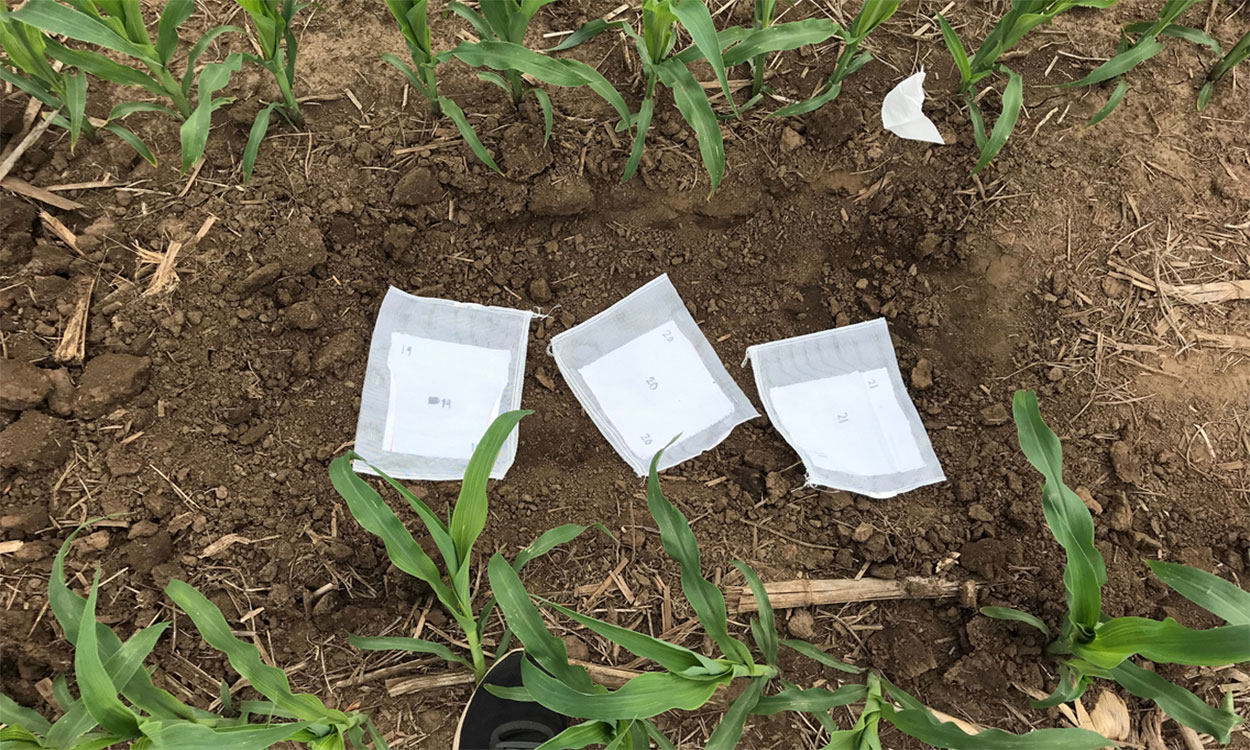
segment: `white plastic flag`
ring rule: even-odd
[[[640,476],[645,475],[656,452],[678,438],[665,452],[659,469],[671,467],[719,444],[737,424],[759,415],[729,375],[686,308],[666,275],[662,275],[598,315],[552,338],[551,351],[570,388],[612,446]]]
[[[751,347],[747,351],[766,410],[775,427],[798,454],[807,469],[809,483],[883,498],[946,479],[918,414],[904,387],[884,318],[854,325]]]
[[[925,99],[923,87],[926,72],[922,70],[905,79],[888,92],[883,101],[881,113],[883,127],[901,138],[943,144],[943,140],[935,125],[924,115],[922,107]]]
[[[391,287],[382,303],[371,341],[354,449],[369,463],[393,477],[430,480],[461,480],[476,444],[499,413],[519,408],[531,312],[413,296]],[[507,439],[492,470],[492,478],[502,478],[516,456],[518,430]],[[366,464],[357,461],[354,467],[358,472],[373,473]]]

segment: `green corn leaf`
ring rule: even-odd
[[[1250,625],[1250,593],[1224,579],[1202,570],[1181,564],[1163,561],[1152,560],[1147,562],[1152,572],[1183,597],[1224,620],[1231,625]]]
[[[162,64],[167,66],[176,50],[178,43],[178,29],[191,15],[195,7],[195,0],[168,0],[161,13],[158,25],[158,35],[156,45],[157,57]]]
[[[659,729],[651,720],[642,720],[640,723],[649,739],[654,742],[659,750],[677,750],[677,748]]]
[[[483,683],[482,687],[489,693],[500,698],[511,701],[525,703],[531,703],[535,702],[528,692],[523,686],[517,687],[507,687],[494,684]]]
[[[890,18],[897,10],[900,4],[900,0],[866,0],[853,22],[850,31],[852,39],[861,41],[881,24]]]
[[[1101,668],[1112,669],[1127,658],[1136,654],[1155,662],[1207,666],[1222,666],[1250,660],[1250,625],[1230,625],[1204,630],[1193,630],[1180,625],[1171,618],[1158,621],[1137,617],[1122,617],[1109,620],[1098,626],[1094,640],[1088,643],[1073,642],[1073,654]]]
[[[725,165],[725,154],[719,122],[704,90],[687,67],[670,60],[657,68],[660,80],[673,91],[675,104],[683,117],[696,133],[704,166],[711,180],[709,196],[715,192],[723,176]],[[686,0],[687,5],[692,0]]]
[[[1160,35],[1178,38],[1200,46],[1206,46],[1218,54],[1222,54],[1222,50],[1218,41],[1202,30],[1173,24],[1163,29]]]
[[[454,664],[459,664],[471,669],[470,663],[441,644],[416,638],[406,637],[366,637],[349,634],[349,643],[356,648],[379,651],[399,650],[416,653],[432,654]]]
[[[523,410],[505,412],[498,416],[488,428],[472,454],[467,466],[459,495],[453,510],[449,529],[463,568],[467,568],[474,543],[484,529],[488,513],[487,484],[501,448],[521,419],[534,412]]]
[[[210,646],[226,655],[232,667],[258,691],[278,707],[302,719],[322,722],[347,724],[350,720],[343,712],[327,708],[315,695],[292,693],[286,675],[281,669],[264,664],[256,647],[235,637],[220,610],[198,591],[182,581],[173,579],[164,591],[191,619],[202,637]]]
[[[1117,84],[1111,95],[1105,105],[1086,123],[1086,127],[1090,127],[1100,122],[1112,113],[1119,105],[1123,100],[1129,89],[1128,83],[1121,79]]]
[[[1166,46],[1155,38],[1144,38],[1125,52],[1116,55],[1080,80],[1063,84],[1066,87],[1075,87],[1093,85],[1119,76],[1161,52]]]
[[[71,139],[71,152],[74,148],[81,133],[86,119],[85,110],[87,95],[87,80],[85,75],[81,70],[65,74],[65,81],[64,102],[69,116]]]
[[[155,748],[180,748],[184,750],[262,750],[291,739],[297,734],[313,725],[312,721],[275,725],[251,725],[217,728],[186,722],[168,722],[153,721],[142,724],[143,734],[151,740]]]
[[[1073,701],[1081,697],[1087,688],[1089,683],[1088,679],[1065,664],[1061,664],[1059,670],[1059,680],[1053,693],[1045,699],[1029,701],[1032,708],[1050,708]]]
[[[547,602],[548,605],[590,630],[625,649],[636,656],[656,662],[670,672],[681,674],[690,679],[721,679],[729,670],[728,666],[685,648],[647,635],[588,616],[554,603]]]
[[[570,726],[549,740],[538,746],[537,750],[577,750],[593,745],[605,745],[612,740],[615,727],[613,723],[591,720]]]
[[[1229,742],[1232,729],[1244,721],[1231,710],[1212,707],[1189,691],[1166,680],[1154,672],[1142,668],[1128,661],[1124,661],[1111,670],[1111,678],[1137,697],[1154,701],[1168,716],[1180,723],[1197,731],[1212,735],[1221,745]]]
[[[842,31],[840,26],[831,20],[820,18],[814,18],[801,21],[780,24],[752,31],[722,55],[725,67],[731,67],[745,63],[758,56],[774,52],[791,50],[805,45],[822,43]]]
[[[747,718],[754,710],[768,679],[761,677],[750,679],[745,690],[732,702],[721,721],[708,739],[707,747],[732,749],[737,747],[742,735]]]
[[[690,35],[695,46],[713,69],[731,109],[736,110],[728,80],[725,63],[721,54],[721,45],[709,10],[704,0],[681,0],[671,4],[672,12]],[[706,102],[706,96],[699,87],[702,97]],[[670,82],[664,81],[671,88],[675,88]]]
[[[820,688],[801,689],[787,683],[783,690],[775,695],[761,697],[752,712],[758,715],[772,715],[786,711],[804,712],[818,714],[826,714],[834,707],[850,705],[866,698],[868,689],[862,684],[844,685],[833,691]]]
[[[412,67],[392,53],[386,52],[381,55],[382,59],[403,73],[413,87],[427,100],[433,100],[438,98],[427,89],[424,81],[420,78]]]
[[[972,73],[968,57],[965,49],[957,34],[940,13],[937,17],[941,28],[943,39],[954,60],[961,77],[961,81],[964,86],[970,85],[972,81]]]
[[[11,85],[33,97],[53,111],[60,109],[64,103],[41,84],[29,78],[15,73],[2,65],[0,65],[0,80]]]
[[[537,101],[544,121],[544,146],[546,146],[551,136],[553,128],[553,107],[552,102],[548,94],[543,90],[536,88],[529,89]]]
[[[647,743],[646,733],[639,721],[631,720],[627,722],[618,722],[612,740],[605,746],[604,750],[634,750],[645,747]]]
[[[778,654],[778,637],[773,609],[764,585],[751,567],[737,560],[731,563],[742,573],[748,584],[757,603],[759,615],[751,620],[751,629],[757,646],[765,657],[765,663],[776,666]]]
[[[15,725],[40,735],[46,735],[53,724],[37,712],[19,705],[6,695],[0,693],[0,724]]]
[[[485,164],[498,173],[503,174],[489,152],[481,142],[472,126],[468,121],[460,107],[454,101],[447,97],[439,96],[436,101],[441,109],[456,126],[462,137],[469,146],[472,152]]]
[[[154,54],[154,50],[146,49],[121,35],[118,31],[100,20],[78,10],[51,0],[29,0],[21,8],[11,14],[12,18],[40,29],[49,34],[68,37],[73,40],[99,46],[159,66],[160,62]]]
[[[1042,420],[1036,394],[1031,391],[1016,391],[1013,401],[1013,413],[1022,450],[1031,464],[1042,474],[1045,480],[1042,488],[1044,513],[1050,529],[1066,553],[1067,561],[1064,576],[1070,621],[1087,636],[1091,637],[1099,621],[1101,610],[1100,588],[1107,580],[1104,560],[1094,544],[1094,527],[1089,510],[1077,495],[1062,482],[1062,452],[1059,439]]]
[[[476,43],[462,43],[439,58],[453,57],[473,67],[484,67],[504,71],[511,70],[530,75],[547,84],[562,87],[588,87],[613,107],[625,123],[630,119],[630,110],[623,98],[613,85],[592,67],[575,60],[550,58],[519,45],[506,42],[484,41]]]
[[[700,557],[696,539],[685,516],[664,496],[659,480],[657,467],[664,450],[656,453],[650,465],[647,493],[648,509],[658,526],[665,551],[680,564],[683,591],[708,635],[718,644],[726,658],[740,664],[752,664],[749,651],[744,644],[728,634],[728,614],[722,593],[716,586],[702,576]]]
[[[377,467],[365,461],[366,465],[402,496],[421,519],[443,557],[447,570],[457,570],[462,565],[448,529],[439,517],[421,500],[400,483]],[[364,461],[364,459],[354,452],[348,452],[347,458],[354,461]]]
[[[988,139],[982,149],[980,158],[973,170],[974,175],[992,161],[1003,147],[1013,131],[1023,103],[1023,80],[1018,74],[1004,66],[1000,66],[1010,77],[1002,96],[1002,111],[997,119]]]
[[[74,655],[75,676],[84,704],[91,715],[101,726],[117,736],[132,737],[138,734],[138,717],[118,698],[118,691],[106,671],[100,654],[95,617],[100,575],[97,571],[87,600],[83,608],[79,628],[79,636]]]
[[[769,118],[796,116],[810,112],[818,109],[839,96],[842,88],[840,83],[835,82],[828,85],[815,95],[807,100],[786,106],[768,115]]]
[[[635,129],[635,133],[631,148],[631,152],[626,164],[622,177],[622,182],[626,181],[633,177],[637,170],[644,150],[646,137],[649,130],[654,108],[654,99],[649,96],[642,100],[639,111],[633,119],[633,125]]]
[[[365,725],[373,745],[374,750],[388,750],[388,745],[374,723],[372,719],[368,719]]]
[[[186,63],[186,69],[181,83],[182,95],[189,97],[195,78],[195,67],[199,58],[218,37],[227,33],[244,33],[243,28],[227,25],[222,25],[209,30],[202,35],[190,49]]]
[[[96,52],[65,47],[53,40],[49,40],[48,49],[51,56],[69,66],[78,68],[97,78],[124,86],[138,87],[155,95],[165,97],[169,94],[154,78],[140,71],[112,60],[104,55]]]
[[[388,557],[398,568],[431,586],[439,600],[455,609],[460,608],[454,593],[442,580],[440,572],[434,563],[411,535],[400,520],[382,500],[380,495],[353,471],[351,465],[352,455],[337,457],[330,465],[330,478],[335,490],[344,498],[353,517],[368,531],[384,541]]]
[[[556,547],[566,543],[580,536],[589,527],[576,524],[565,524],[549,530],[540,535],[534,542],[520,551],[512,563],[512,567],[519,573],[523,567],[533,560],[546,554]],[[611,533],[599,523],[594,526],[603,531],[611,538]]]
[[[246,185],[249,181],[254,168],[260,145],[268,131],[268,127],[272,112],[281,103],[275,102],[267,105],[259,110],[249,132],[249,136],[244,150],[242,160],[243,184]]]
[[[830,656],[817,646],[805,641],[790,639],[783,639],[779,643],[825,666],[851,674],[857,674],[863,672],[862,668],[845,663]]]
[[[960,750],[1053,750],[1058,747],[1067,750],[1098,750],[1115,744],[1094,731],[1074,728],[1033,730],[1020,736],[996,729],[988,729],[976,734],[969,734],[952,722],[942,722],[928,710],[903,709],[898,710],[887,704],[881,707],[882,717],[901,731],[933,747]]]
[[[986,147],[988,139],[986,133],[983,117],[980,111],[979,106],[974,99],[970,98],[968,102],[970,120],[973,126],[974,142],[979,150],[983,151]]]
[[[540,704],[566,716],[604,720],[625,720],[651,717],[672,709],[695,710],[707,703],[719,685],[729,681],[729,675],[719,681],[693,681],[664,672],[645,673],[631,679],[616,691],[602,693],[579,690],[562,682],[526,660],[522,665],[523,684]]]
[[[103,129],[115,134],[138,152],[141,157],[154,166],[157,164],[157,159],[142,140],[130,130],[116,123],[109,123],[103,126]]]
[[[541,51],[548,53],[563,51],[581,45],[601,33],[610,29],[618,29],[624,26],[624,22],[609,22],[602,18],[597,18],[588,22],[568,36],[561,42],[555,46]]]
[[[1050,631],[1044,622],[1035,616],[1017,609],[1002,607],[982,607],[980,610],[981,614],[995,619],[1017,621],[1027,624],[1041,631],[1045,636],[1049,637]]]
[[[1207,107],[1214,93],[1214,81],[1207,81],[1200,90],[1197,102],[1197,108],[1201,111]]]
[[[486,40],[492,40],[497,39],[497,35],[485,18],[464,4],[453,0],[445,5],[445,10],[460,16],[470,24],[481,39]],[[505,2],[495,3],[494,6],[502,8],[505,4]]]
[[[495,553],[488,564],[488,574],[493,594],[505,616],[508,626],[524,646],[527,655],[556,678],[573,688],[586,692],[593,692],[596,687],[584,668],[570,664],[564,642],[548,631],[538,610],[525,590],[516,571],[500,554]]]
[[[21,726],[6,726],[0,729],[0,746],[7,750],[42,750],[44,746],[38,736]]]
[[[487,71],[488,72],[479,72],[477,75],[479,79],[493,84],[510,94],[512,90],[510,84],[499,74]]]
[[[213,95],[228,83],[232,73],[241,69],[242,57],[239,53],[233,53],[223,63],[211,63],[205,66],[199,76],[197,92],[197,105],[180,129],[181,149],[181,172],[186,173],[203,155],[211,126],[211,114],[213,110]]]

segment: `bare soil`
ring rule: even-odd
[[[1036,476],[1019,453],[1008,409],[1015,388],[1037,389],[1047,419],[1064,440],[1068,482],[1088,496],[1109,570],[1105,611],[1214,624],[1148,575],[1144,559],[1184,561],[1246,585],[1250,558],[1250,302],[1192,303],[1156,288],[1250,278],[1250,104],[1243,70],[1198,114],[1193,100],[1212,55],[1179,41],[1135,72],[1125,104],[1098,128],[1083,128],[1110,91],[1060,88],[1114,49],[1119,24],[1148,18],[1159,3],[1136,0],[1102,12],[1077,10],[1027,38],[1008,61],[1029,83],[1017,132],[996,162],[976,178],[970,127],[954,92],[956,77],[931,18],[946,3],[913,1],[870,40],[876,57],[832,104],[802,119],[725,121],[728,177],[711,200],[693,135],[664,96],[638,177],[619,183],[629,144],[609,126],[611,110],[589,93],[555,89],[556,131],[545,147],[532,103],[520,110],[458,63],[443,68],[443,90],[461,102],[506,172],[499,177],[475,160],[447,122],[434,121],[378,53],[404,49],[383,6],[323,0],[301,28],[300,92],[311,95],[304,132],[275,122],[250,186],[240,187],[239,159],[257,103],[276,94],[257,70],[231,84],[238,102],[219,113],[202,169],[179,176],[174,125],[153,120],[138,127],[163,159],[154,169],[113,139],[76,149],[54,129],[13,173],[41,188],[112,178],[114,186],[59,192],[87,207],[51,213],[78,236],[70,248],[39,220],[41,205],[4,193],[0,245],[0,535],[22,546],[0,557],[0,690],[52,715],[39,681],[72,668],[71,654],[46,607],[46,582],[56,548],[78,522],[114,514],[75,546],[69,566],[80,585],[97,565],[105,570],[104,619],[122,632],[173,617],[178,631],[154,656],[162,685],[207,706],[230,667],[189,633],[160,590],[174,576],[198,585],[304,689],[374,712],[394,747],[445,748],[468,687],[390,698],[383,678],[356,679],[390,665],[393,677],[445,671],[442,662],[352,650],[345,637],[422,627],[426,638],[456,630],[423,589],[390,566],[379,543],[355,524],[327,480],[327,463],[351,445],[372,322],[388,284],[423,295],[543,311],[526,366],[521,451],[507,479],[494,484],[482,552],[517,549],[560,522],[605,523],[618,540],[591,533],[526,569],[529,589],[658,635],[668,594],[676,625],[692,617],[647,513],[642,484],[611,449],[561,380],[543,342],[667,271],[724,362],[740,363],[746,346],[884,316],[948,481],[884,501],[806,487],[798,458],[763,417],[738,428],[718,448],[667,473],[664,488],[693,521],[708,574],[739,585],[729,560],[747,560],[767,579],[932,575],[983,583],[979,603],[1010,604],[1057,623],[1063,615],[1062,556],[1043,523]],[[1055,677],[1032,634],[952,600],[855,604],[782,613],[781,628],[883,672],[932,706],[967,719],[1012,730],[1066,725],[1060,712],[1029,710],[1023,688],[1049,690]],[[924,64],[932,116],[950,146],[904,142],[882,131],[876,110],[886,90]],[[810,92],[833,66],[836,45],[783,56],[769,83],[792,98]],[[574,51],[637,100],[639,79],[633,51],[608,34]],[[785,715],[751,723],[744,748],[819,747],[815,726]],[[615,1],[565,0],[540,12],[530,33],[567,30],[614,8]],[[1187,19],[1229,46],[1250,24],[1246,9],[1200,4]],[[84,362],[62,365],[52,357],[84,294],[89,294]],[[1244,671],[1160,668],[1211,701]],[[984,1],[951,10],[966,40],[980,40],[1007,3]],[[665,720],[669,735],[697,748],[719,716],[714,708]],[[176,289],[146,296],[154,263],[177,241]],[[603,664],[626,664],[630,656],[582,633],[572,650]],[[1108,685],[1131,706],[1137,743],[1151,735],[1155,709]],[[820,12],[846,21],[855,7],[800,1],[785,20]],[[412,483],[434,508],[454,500],[458,484]],[[623,560],[622,581],[590,603],[573,590],[605,581]],[[839,680],[840,674],[788,663],[805,684]],[[750,2],[731,3],[717,23],[750,23]],[[5,131],[11,134],[26,100],[4,99]],[[211,26],[238,12],[212,1]],[[1161,729],[1168,747],[1184,746],[1173,722]],[[748,369],[730,370],[758,404]],[[447,46],[459,24],[448,20],[436,32]],[[100,85],[99,113],[117,92]],[[916,746],[892,732],[889,747]]]

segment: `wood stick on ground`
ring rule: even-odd
[[[177,285],[179,280],[175,269],[175,265],[178,254],[184,247],[182,242],[174,241],[170,245],[159,262],[150,282],[148,289],[143,292],[143,296],[150,296],[173,290]],[[206,235],[216,221],[216,217],[211,215],[205,221],[194,237],[188,243],[188,247],[194,246]]]
[[[80,210],[86,207],[82,204],[60,196],[38,187],[34,186],[15,176],[10,175],[0,180],[0,187],[66,211]]]
[[[41,220],[45,227],[63,242],[77,253],[81,254],[77,244],[77,236],[60,221],[45,210],[41,210],[39,215]]]
[[[85,354],[85,342],[91,299],[97,279],[93,278],[79,299],[74,312],[67,323],[60,342],[53,355],[56,360],[65,364],[76,364],[82,362]]]
[[[43,134],[50,126],[54,117],[59,114],[62,108],[58,108],[32,129],[0,162],[0,182],[6,177],[25,151],[29,149]]]
[[[803,579],[766,583],[765,588],[774,609],[782,609],[818,605],[881,600],[953,598],[960,595],[961,583],[933,578],[909,577],[897,580],[873,579]],[[732,587],[726,592],[729,605],[738,612],[749,612],[758,610],[757,603],[748,586]]]

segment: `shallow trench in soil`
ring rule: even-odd
[[[1193,98],[1210,56],[1178,43],[1134,72],[1131,96],[1101,127],[1084,129],[1107,91],[1055,89],[1114,48],[1119,26],[1155,12],[1146,1],[1070,14],[1024,40],[1012,65],[1026,75],[1025,111],[1006,150],[976,178],[971,132],[933,18],[942,3],[910,2],[868,44],[876,57],[836,101],[801,119],[724,121],[729,171],[711,199],[693,135],[663,97],[639,176],[618,182],[628,152],[601,101],[582,91],[554,90],[555,132],[544,146],[540,114],[529,103],[520,110],[457,62],[442,77],[499,160],[502,177],[476,161],[449,124],[431,119],[378,52],[404,50],[384,8],[331,1],[312,11],[302,34],[299,82],[310,102],[303,132],[275,122],[250,185],[240,188],[239,158],[259,100],[273,95],[270,82],[247,70],[226,90],[239,100],[218,114],[202,169],[178,175],[174,127],[153,119],[139,128],[162,158],[154,169],[116,141],[70,147],[53,129],[13,172],[41,188],[104,180],[112,185],[57,193],[85,206],[72,212],[0,195],[0,341],[6,361],[30,362],[56,385],[42,402],[0,411],[0,533],[21,548],[0,556],[0,691],[53,716],[40,681],[72,670],[72,654],[46,607],[46,582],[59,544],[82,519],[115,515],[74,545],[68,568],[77,587],[103,568],[102,619],[125,636],[157,619],[174,619],[177,631],[152,656],[160,684],[202,707],[235,672],[191,632],[160,590],[173,577],[195,584],[290,673],[294,687],[373,712],[394,747],[446,747],[468,687],[391,697],[384,678],[356,679],[387,666],[395,677],[445,672],[440,660],[352,650],[346,634],[457,631],[425,589],[390,565],[379,542],[358,526],[328,482],[327,467],[353,440],[370,333],[385,290],[543,312],[528,343],[519,456],[504,480],[492,483],[482,553],[515,551],[558,523],[604,523],[616,538],[590,533],[525,569],[529,590],[653,635],[693,617],[646,509],[644,488],[579,406],[545,349],[551,337],[592,316],[662,272],[668,274],[714,349],[754,404],[761,404],[749,369],[737,367],[749,345],[886,317],[901,369],[948,480],[883,501],[807,486],[798,457],[763,416],[738,427],[717,448],[664,473],[665,492],[692,521],[709,578],[741,586],[730,560],[748,561],[765,579],[934,576],[979,584],[978,603],[1017,606],[1056,624],[1063,615],[1062,554],[1043,523],[1037,476],[1020,455],[1009,413],[1014,390],[1035,388],[1047,420],[1064,441],[1067,482],[1089,499],[1109,575],[1105,612],[1216,624],[1149,576],[1143,560],[1167,558],[1244,583],[1250,564],[1250,302],[1185,303],[1156,294],[1159,286],[1250,279],[1250,103],[1243,74],[1199,114]],[[1030,631],[978,616],[971,602],[949,599],[822,606],[779,612],[780,630],[883,673],[938,710],[1011,731],[1066,724],[1060,712],[1028,709],[1026,689],[1050,691],[1056,674]],[[884,92],[924,64],[930,113],[949,146],[905,142],[881,131],[878,110]],[[786,714],[749,721],[744,748],[820,747],[818,728]],[[636,62],[607,34],[569,54],[599,68],[637,104]],[[785,55],[769,82],[780,90],[806,92],[832,68],[836,47]],[[534,41],[612,10],[614,3],[564,0],[535,17]],[[722,712],[715,707],[661,721],[669,736],[698,748]],[[84,359],[64,366],[52,356],[83,297],[89,298]],[[1229,47],[1250,22],[1243,9],[1207,14],[1205,3],[1190,19]],[[572,655],[619,667],[631,656],[561,622]],[[1211,702],[1234,676],[1214,669],[1159,668]],[[1004,3],[960,4],[961,32],[980,39]],[[147,295],[153,262],[180,241],[173,291]],[[843,675],[786,657],[781,664],[800,685],[836,684]],[[454,502],[459,483],[408,483],[434,509]],[[1141,733],[1155,710],[1112,685],[1098,685],[1124,698]],[[850,13],[838,3],[799,2],[793,16]],[[43,207],[78,237],[70,248],[38,216]],[[230,14],[214,1],[192,20],[202,31]],[[750,3],[734,2],[717,23],[750,23]],[[25,99],[4,99],[6,137]],[[697,630],[685,630],[683,646],[708,646]],[[445,21],[436,41],[451,45],[456,25]],[[1180,747],[1176,724],[1164,723],[1163,738]],[[100,111],[119,94],[101,85]],[[888,747],[917,746],[893,732]]]

